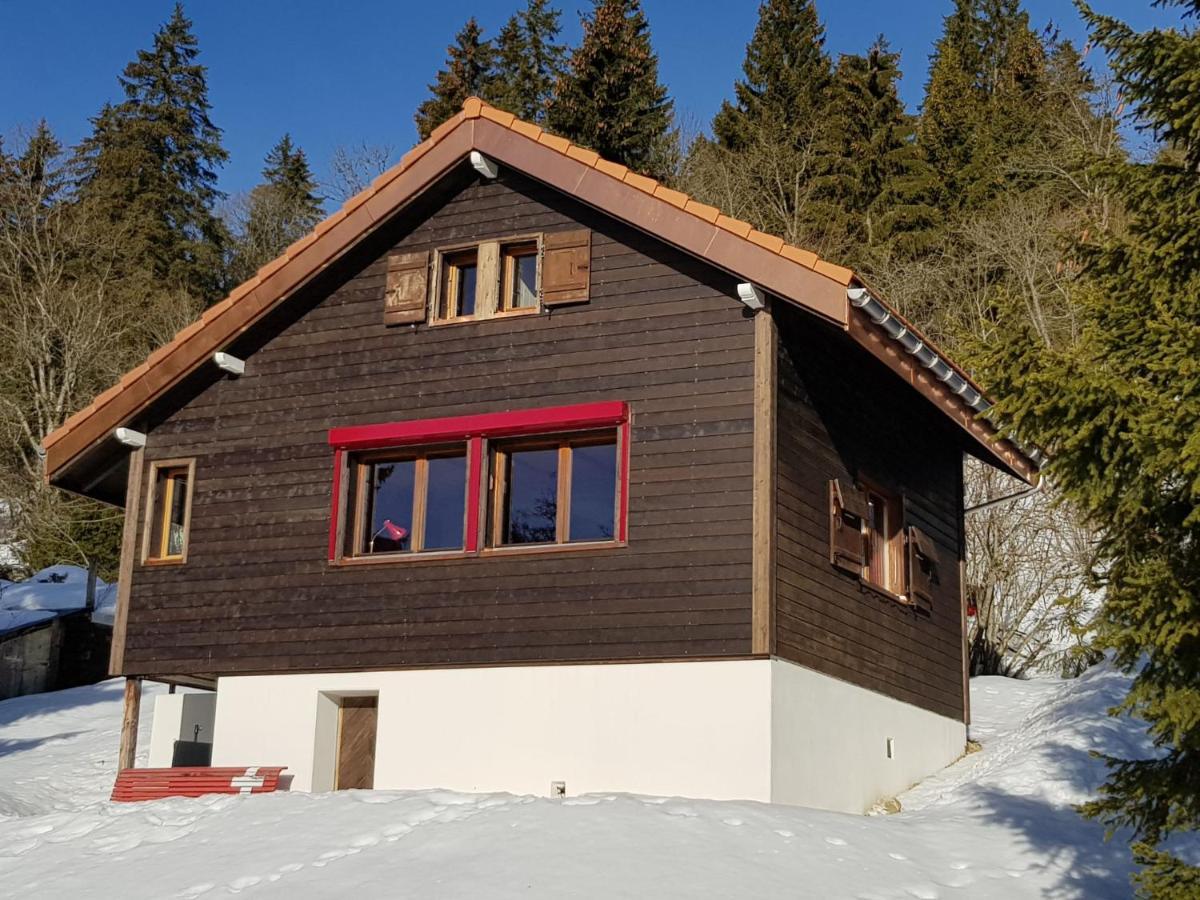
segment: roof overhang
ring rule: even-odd
[[[220,302],[45,439],[47,480],[52,484],[117,503],[121,499],[88,487],[103,473],[125,465],[126,451],[112,437],[115,428],[129,425],[223,350],[404,210],[475,151],[709,263],[847,331],[860,344],[929,399],[972,438],[978,456],[1033,484],[1038,466],[968,405],[931,378],[850,303],[846,291],[859,283],[853,273],[735,219],[526,122],[473,99],[396,165]]]

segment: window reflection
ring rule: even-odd
[[[506,454],[505,486],[502,523],[502,544],[544,543],[555,541],[557,516],[558,447],[544,449],[514,450]]]

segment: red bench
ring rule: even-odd
[[[208,794],[257,794],[277,791],[283,767],[177,767],[173,768],[133,768],[119,770],[111,799],[118,802],[131,802],[176,797],[197,797]]]

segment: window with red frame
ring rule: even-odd
[[[535,546],[607,546],[625,541],[628,480],[629,420],[625,403],[611,402],[534,410],[333,429],[328,438],[335,451],[334,504],[330,536],[330,559],[401,558],[433,554],[456,555]]]

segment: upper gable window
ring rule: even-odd
[[[441,255],[441,271],[439,307],[437,319],[447,321],[475,317],[477,308],[479,277],[478,265],[479,257],[478,251],[471,249]]]
[[[432,324],[449,324],[536,313],[539,309],[589,302],[591,233],[588,230],[526,235],[442,248],[435,252],[431,279],[433,296],[427,303]],[[415,252],[389,256],[384,324],[414,324],[424,318],[426,281],[422,276],[429,253]]]
[[[504,245],[502,249],[501,297],[500,312],[515,312],[533,310],[538,306],[538,246],[535,240]]]

